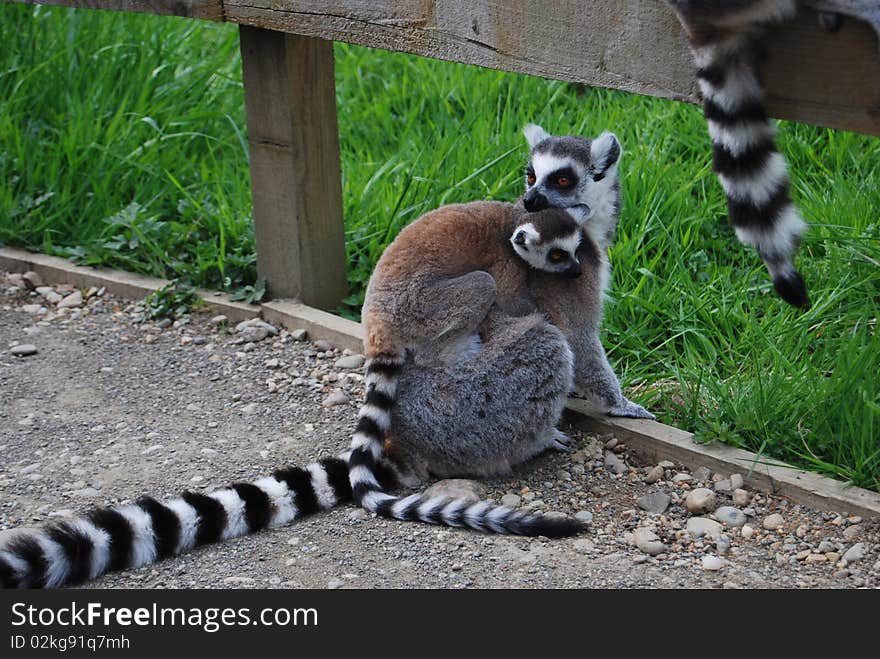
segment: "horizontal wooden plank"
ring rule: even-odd
[[[656,0],[597,0],[548,3],[531,0],[446,0],[434,2],[413,0],[225,0],[226,19],[241,23],[522,73],[697,103],[698,97],[687,41],[670,8]],[[768,107],[773,116],[880,135],[880,52],[875,35],[867,24],[847,19],[842,30],[834,34],[822,31],[814,12],[805,10],[795,22],[772,33],[764,73],[770,93]]]
[[[660,0],[569,0],[554,2],[535,0],[40,0],[52,4],[196,16],[419,55],[695,103],[698,98],[686,39],[671,10]],[[880,136],[880,51],[876,36],[867,24],[847,19],[841,31],[829,34],[819,27],[815,12],[805,10],[796,21],[773,32],[764,69],[769,95],[769,112],[774,116]]]
[[[109,10],[177,16],[219,21],[224,20],[222,0],[38,0],[10,0],[16,2],[56,6],[63,6],[90,9]]]

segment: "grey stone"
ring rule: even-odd
[[[521,501],[521,497],[515,494],[505,494],[501,499],[501,504],[508,507],[512,508],[516,508],[520,505]]]
[[[585,524],[591,524],[593,520],[593,513],[585,510],[581,510],[574,514],[575,519]]]
[[[244,415],[249,416],[254,415],[257,411],[257,403],[249,403],[244,405],[241,410]]]
[[[295,341],[303,341],[307,340],[308,336],[307,330],[303,329],[297,329],[290,333],[291,338]]]
[[[173,322],[171,318],[163,318],[156,323],[156,327],[160,329],[165,329],[171,326]]]
[[[335,390],[327,396],[321,403],[323,407],[330,407],[347,404],[349,402],[349,398],[342,390]]]
[[[642,509],[648,512],[657,514],[662,513],[668,508],[671,500],[669,495],[663,492],[654,492],[642,496],[637,499],[637,505]]]
[[[242,330],[241,335],[242,340],[249,343],[256,343],[265,339],[269,334],[268,330],[262,327],[247,326]]]
[[[33,271],[29,271],[20,276],[28,290],[34,290],[45,285],[41,276],[37,273]]]
[[[32,344],[20,344],[15,346],[9,350],[10,354],[17,357],[23,357],[32,355],[37,353],[38,349]]]
[[[734,490],[739,489],[743,487],[744,481],[743,476],[739,474],[731,474],[730,479],[731,486]]]
[[[843,537],[845,541],[850,542],[862,536],[863,528],[860,524],[856,524],[851,526],[846,527],[843,531]]]
[[[77,308],[82,306],[83,302],[83,298],[80,291],[76,290],[62,299],[58,304],[58,308]]]
[[[741,488],[738,488],[733,491],[732,495],[733,501],[736,505],[741,507],[748,505],[751,498],[751,494],[748,491]]]
[[[778,513],[774,513],[766,517],[765,517],[762,523],[763,527],[768,530],[776,530],[784,527],[785,521],[782,515]]]
[[[837,548],[834,543],[827,540],[824,540],[819,543],[818,551],[823,554],[836,551]]]
[[[705,481],[709,479],[711,475],[711,471],[707,468],[702,466],[694,470],[692,476],[698,481]]]
[[[620,458],[615,454],[611,452],[606,452],[604,459],[604,465],[607,470],[615,474],[624,474],[628,472],[628,468],[621,458]]]
[[[866,555],[868,551],[867,544],[860,542],[855,544],[851,547],[843,554],[842,559],[848,564],[850,564],[862,560]]]
[[[471,503],[475,503],[483,499],[486,491],[485,486],[475,481],[466,479],[446,479],[437,482],[425,490],[426,497],[444,496],[457,499],[463,499]]]
[[[47,311],[46,307],[39,304],[26,304],[21,307],[21,310],[25,312],[34,315],[44,313]]]
[[[711,519],[703,517],[692,517],[687,520],[686,529],[691,536],[695,538],[699,538],[705,536],[714,539],[719,537],[722,532],[722,525]]]
[[[328,341],[320,339],[322,340],[316,340],[313,344],[316,350],[323,352],[331,351],[333,348],[332,344]]]
[[[351,355],[342,357],[335,362],[334,367],[340,369],[358,369],[364,366],[365,360],[365,356],[358,354]]]
[[[216,316],[215,316],[210,319],[210,323],[215,326],[218,326],[227,322],[229,318],[225,315],[221,314]]]
[[[653,530],[645,527],[641,527],[636,529],[633,534],[635,544],[640,550],[649,555],[655,556],[664,552],[666,547]]]
[[[63,298],[63,296],[56,292],[53,288],[46,286],[36,287],[36,291],[48,302],[52,304],[56,304],[60,302]]]
[[[723,479],[714,483],[714,491],[721,493],[731,493],[733,489],[731,481],[728,479]]]
[[[708,571],[717,571],[721,570],[728,565],[728,560],[712,555],[707,555],[702,557],[701,562],[702,569]]]
[[[657,465],[652,468],[648,473],[645,478],[645,482],[649,484],[653,484],[662,479],[664,476],[665,471],[663,467]]]
[[[688,510],[694,514],[702,514],[715,510],[717,504],[715,494],[710,490],[706,488],[696,488],[687,494],[685,503]]]
[[[730,506],[723,506],[716,509],[714,513],[716,520],[731,527],[740,527],[746,524],[747,517],[740,509]]]
[[[678,472],[672,479],[673,483],[680,483],[689,482],[693,480],[693,476],[691,474],[684,472]]]
[[[338,589],[342,588],[345,584],[343,580],[336,578],[329,580],[327,587],[329,589]]]

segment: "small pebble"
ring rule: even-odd
[[[732,527],[739,527],[745,525],[747,518],[743,512],[737,508],[729,506],[723,506],[715,510],[714,514],[716,519],[722,523]]]
[[[739,507],[747,506],[751,498],[751,495],[748,491],[741,488],[736,488],[733,492],[732,496],[734,504]]]
[[[648,555],[655,556],[665,551],[666,547],[653,530],[646,527],[642,527],[634,530],[634,542],[639,549]]]
[[[664,468],[658,465],[653,467],[648,473],[645,478],[645,482],[649,484],[653,484],[660,480],[664,477]]]
[[[668,507],[671,501],[670,496],[663,492],[653,492],[642,496],[637,499],[637,505],[642,509],[648,512],[658,514],[663,513]]]
[[[38,350],[35,345],[29,344],[20,344],[15,346],[9,350],[10,354],[17,357],[23,357],[32,355],[37,354]]]
[[[501,504],[508,507],[512,508],[516,508],[520,505],[521,501],[521,496],[514,494],[505,494],[501,499]]]
[[[702,556],[701,563],[702,569],[708,571],[719,571],[728,565],[728,560],[716,556],[710,555]]]
[[[692,517],[687,520],[686,527],[687,532],[696,539],[704,536],[714,539],[719,537],[723,530],[721,524],[708,518],[702,517]]]
[[[696,488],[688,493],[685,502],[687,509],[694,514],[702,514],[715,510],[717,504],[715,494],[710,490],[706,488]]]
[[[762,523],[763,528],[769,530],[775,530],[779,529],[783,527],[785,523],[784,519],[782,515],[778,513],[774,513],[766,517],[765,517]]]
[[[867,553],[868,549],[866,543],[860,542],[855,544],[851,547],[843,554],[842,559],[848,564],[854,563],[863,559]]]
[[[342,390],[335,390],[324,399],[321,404],[325,407],[330,407],[347,404],[350,399]]]

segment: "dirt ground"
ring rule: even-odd
[[[256,479],[284,465],[303,463],[345,450],[363,391],[361,369],[337,363],[344,353],[320,343],[298,340],[291,333],[236,332],[232,324],[214,322],[203,313],[180,327],[136,322],[142,310],[134,303],[104,294],[88,296],[80,308],[56,309],[56,297],[27,291],[14,276],[0,286],[0,530],[33,525],[53,517],[134,499],[139,495],[172,496],[183,490],[210,491],[235,481]],[[104,576],[88,586],[100,588],[276,588],[639,588],[724,587],[847,588],[880,586],[880,522],[846,515],[846,511],[815,511],[754,491],[731,492],[730,474],[635,463],[615,438],[574,435],[578,452],[543,456],[505,479],[468,484],[482,495],[544,512],[561,512],[592,520],[589,531],[578,538],[555,540],[506,537],[377,519],[349,505],[292,525],[220,544],[144,568]],[[686,495],[700,486],[715,493],[704,514],[688,512]],[[37,353],[18,357],[10,349],[32,343]],[[691,520],[699,516],[712,532],[702,538]],[[73,289],[55,286],[57,295],[67,296]]]

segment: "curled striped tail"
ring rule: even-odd
[[[340,458],[327,458],[311,464],[305,468],[289,467],[251,483],[238,483],[208,494],[185,492],[180,497],[161,501],[146,496],[132,504],[94,510],[81,517],[56,522],[31,530],[22,530],[0,548],[0,585],[4,588],[53,588],[93,579],[107,572],[139,567],[167,557],[179,555],[199,546],[286,524],[319,510],[326,510],[351,499],[347,461]]]
[[[769,272],[778,293],[787,303],[801,307],[809,307],[809,299],[803,278],[793,265],[793,256],[807,227],[789,195],[789,179],[785,158],[776,148],[774,127],[768,118],[764,105],[764,89],[756,70],[757,37],[761,28],[770,23],[789,18],[796,10],[793,2],[755,3],[740,25],[730,15],[716,18],[679,16],[689,35],[697,67],[697,78],[704,100],[704,112],[713,146],[714,169],[726,194],[730,220],[740,241],[756,248]]]
[[[381,467],[385,436],[391,424],[391,411],[396,397],[398,382],[405,358],[404,354],[385,354],[371,358],[366,364],[366,400],[360,411],[352,441],[349,463],[350,484],[355,502],[380,516],[403,521],[415,521],[455,527],[465,527],[484,532],[532,536],[563,537],[573,535],[584,530],[584,526],[572,518],[527,514],[485,501],[475,502],[441,496],[431,498],[422,492],[405,497],[399,497],[385,493],[376,469]]]

